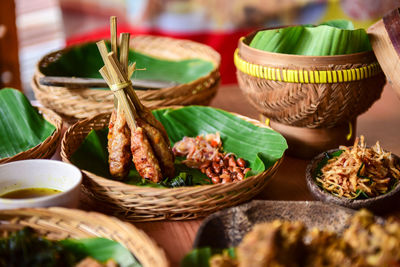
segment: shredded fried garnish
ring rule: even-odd
[[[174,145],[173,150],[174,154],[178,156],[185,156],[188,158],[183,162],[187,165],[191,167],[197,168],[203,163],[207,161],[211,161],[217,156],[222,145],[222,142],[220,138],[219,131],[215,134],[200,135],[194,138],[185,136],[182,140],[178,142]]]
[[[351,199],[357,198],[362,194],[366,197],[375,197],[386,193],[390,191],[392,187],[398,183],[400,178],[400,167],[390,152],[385,152],[380,145],[378,140],[372,148],[367,148],[364,139],[364,135],[359,138],[357,137],[352,148],[344,146],[338,147],[343,151],[341,155],[330,159],[326,165],[321,170],[321,174],[316,179],[322,188],[331,193],[339,197],[345,197]]]

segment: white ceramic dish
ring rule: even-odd
[[[60,161],[39,159],[23,160],[0,165],[0,196],[12,191],[28,188],[45,188],[56,189],[63,192],[52,195],[42,197],[23,199],[12,199],[0,198],[0,209],[8,209],[34,207],[40,207],[59,206],[71,208],[77,207],[79,202],[80,186],[82,179],[82,175],[79,169],[72,165]]]

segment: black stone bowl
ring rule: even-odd
[[[334,205],[330,205],[317,201],[281,201],[253,200],[253,201],[217,212],[209,216],[201,223],[192,248],[198,248],[208,246],[215,248],[227,248],[233,246],[238,246],[245,234],[251,230],[255,224],[265,222],[271,222],[275,220],[300,221],[304,223],[308,230],[315,227],[321,230],[325,230],[341,234],[349,225],[349,219],[354,215],[356,211],[338,206]],[[383,223],[382,218],[377,217],[377,223]]]
[[[380,213],[390,211],[390,210],[396,202],[400,200],[400,183],[398,183],[394,189],[387,193],[376,197],[365,199],[350,199],[343,197],[338,197],[328,192],[324,191],[321,187],[317,185],[315,178],[315,170],[320,162],[326,155],[326,153],[330,154],[340,150],[338,149],[333,149],[322,153],[315,157],[306,168],[306,184],[314,199],[322,201],[328,203],[334,204],[353,209],[358,209],[365,208],[374,212],[378,212]],[[396,161],[400,163],[400,158],[396,155],[392,154]]]

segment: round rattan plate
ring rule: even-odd
[[[250,199],[260,192],[273,176],[281,163],[282,158],[271,167],[258,175],[249,177],[240,182],[236,182],[224,184],[194,186],[175,188],[152,188],[135,186],[104,178],[83,169],[84,179],[83,184],[85,193],[97,207],[101,207],[102,211],[118,216],[130,221],[143,221],[162,220],[166,219],[173,220],[180,220],[191,219],[202,217],[221,209],[239,204]],[[104,113],[88,119],[80,121],[75,124],[68,129],[63,138],[61,156],[64,161],[70,163],[71,156],[81,144],[89,132],[93,129],[97,130],[107,127],[109,120],[110,114]],[[257,121],[242,116],[236,115],[262,128],[266,126]]]
[[[189,105],[193,104],[202,105],[208,105],[216,93],[219,86],[220,80],[219,68],[220,64],[220,55],[213,49],[205,45],[191,41],[185,40],[180,40],[166,37],[148,36],[138,36],[131,39],[131,45],[137,51],[152,56],[169,60],[202,59],[213,63],[214,68],[210,73],[191,82],[157,90],[137,90],[136,92],[143,104],[150,108],[178,105]],[[39,84],[39,79],[45,75],[40,70],[41,66],[46,66],[57,59],[70,48],[65,49],[53,52],[46,55],[39,61],[36,67],[36,71],[31,84],[36,97],[43,105],[53,110],[64,117],[73,120],[91,117],[100,113],[111,112],[114,105],[113,95],[110,90],[94,89],[74,89],[63,87],[46,86]]]
[[[154,266],[163,267],[169,266],[166,256],[163,250],[156,245],[146,234],[132,225],[121,221],[116,218],[93,212],[92,212],[54,207],[52,208],[4,210],[0,211],[0,236],[7,234],[8,232],[17,230],[28,226],[32,228],[40,234],[45,236],[50,239],[57,240],[68,238],[79,238],[102,237],[114,240],[125,246],[138,260],[144,266],[150,267]]]

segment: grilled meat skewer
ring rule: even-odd
[[[134,104],[138,114],[143,120],[149,124],[154,127],[159,131],[160,131],[166,143],[170,146],[170,142],[168,136],[168,135],[164,127],[161,123],[161,122],[156,119],[152,113],[151,110],[146,107],[141,103],[132,86],[127,87],[127,92],[133,104]]]
[[[131,148],[133,159],[135,166],[141,177],[145,178],[157,183],[162,180],[162,176],[160,167],[157,159],[154,154],[153,150],[142,128],[138,127],[132,131],[131,138]]]
[[[137,119],[138,125],[142,127],[152,147],[156,157],[158,158],[161,169],[164,176],[172,178],[175,172],[174,159],[174,155],[169,145],[169,140],[166,142],[162,135],[160,131],[148,123],[141,119]]]
[[[125,177],[129,172],[130,165],[132,156],[130,149],[130,139],[131,134],[126,121],[125,116],[122,110],[119,112],[114,110],[111,116],[109,126],[108,142],[109,162],[109,167],[110,173],[113,177],[121,179]]]

